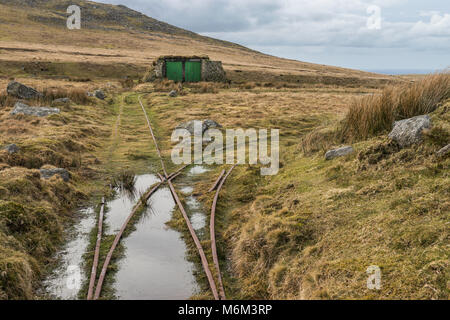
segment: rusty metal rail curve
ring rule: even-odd
[[[104,262],[102,270],[98,280],[97,285],[95,292],[94,299],[95,300],[99,299],[101,292],[104,280],[106,275],[107,269],[110,263],[113,254],[124,232],[128,225],[128,224],[141,206],[138,203],[123,224],[121,229],[116,236]],[[145,200],[148,201],[151,196],[156,192],[163,183],[164,182],[160,182],[153,187],[145,196]]]
[[[222,170],[221,174],[219,176],[213,185],[208,191],[208,193],[212,192],[213,191],[217,189],[215,188],[217,188],[219,184],[226,172],[225,170]]]
[[[94,256],[89,285],[88,289],[87,300],[92,300],[96,277],[97,273],[97,269],[99,260],[100,249],[103,229],[104,208],[105,204],[105,199],[103,196],[102,200],[101,207],[99,215],[98,228],[97,239]]]
[[[211,209],[210,224],[210,231],[211,247],[214,264],[216,269],[219,286],[220,294],[220,300],[226,300],[226,297],[223,285],[219,262],[217,252],[215,232],[215,224],[216,208],[220,192],[222,188],[228,177],[236,166],[237,165],[233,165],[224,177],[222,173],[222,175],[219,177],[224,179],[219,179],[220,183],[217,188]]]
[[[212,274],[205,254],[202,246],[198,237],[197,236],[188,216],[182,204],[170,179],[167,179],[168,177],[160,151],[158,146],[157,141],[154,135],[153,130],[146,111],[143,105],[140,97],[138,97],[139,102],[141,106],[148,124],[150,132],[154,141],[161,163],[165,176],[173,197],[179,208],[184,218],[192,238],[196,246],[199,253],[204,271],[206,275],[212,292],[215,299],[219,301],[219,297],[216,285]]]

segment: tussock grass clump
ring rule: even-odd
[[[133,80],[133,79],[127,77],[127,78],[120,80],[120,83],[124,89],[132,89],[135,85],[134,81]]]
[[[197,83],[188,85],[191,87],[191,92],[194,93],[198,93],[202,94],[209,93],[214,93],[214,94],[219,92],[219,86],[221,86],[217,83],[211,82],[201,82]]]
[[[431,144],[439,147],[443,147],[447,145],[449,143],[450,139],[450,132],[441,126],[435,126],[432,128],[424,132],[424,137],[427,142]]]
[[[321,128],[313,131],[307,134],[301,139],[300,148],[305,155],[309,155],[316,152],[326,151],[331,147],[336,139],[336,133],[333,129],[329,128]]]
[[[129,170],[125,170],[120,172],[113,177],[112,186],[123,190],[133,191],[136,181],[137,178],[135,173]]]
[[[90,100],[85,91],[81,89],[77,88],[69,89],[51,89],[47,88],[43,90],[43,96],[42,101],[48,104],[52,102],[54,100],[61,98],[69,98],[73,101],[78,104],[88,104]]]
[[[153,80],[152,78],[154,71],[154,66],[152,66],[148,68],[145,73],[141,80],[141,82],[151,82]]]
[[[173,81],[172,80],[162,79],[164,80],[155,81],[154,84],[154,91],[159,92],[165,92],[173,90],[177,90],[179,86]]]
[[[16,98],[9,96],[6,92],[4,93],[0,93],[0,109],[7,108],[5,107],[10,107],[14,106],[14,105],[17,100]]]
[[[0,238],[2,245],[0,249],[0,298],[9,299],[33,299],[33,287],[36,283],[40,274],[37,262],[48,263],[47,257],[51,256],[55,251],[57,242],[61,240],[62,234],[62,228],[57,216],[53,213],[41,208],[34,209],[12,201],[0,201],[0,223],[3,227],[0,231]]]
[[[450,72],[431,75],[418,82],[408,85],[396,87],[388,87],[379,95],[371,95],[354,101],[338,130],[338,135],[342,141],[348,141],[363,140],[391,130],[393,122],[396,121],[430,113],[434,111],[443,101],[450,98]]]
[[[255,88],[256,88],[256,84],[253,82],[246,82],[242,84],[241,87],[243,89],[247,90],[251,90]]]

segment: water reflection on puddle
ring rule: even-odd
[[[193,193],[194,189],[193,188],[189,186],[184,186],[186,187],[182,187],[180,190],[184,195],[188,195]]]
[[[127,238],[123,242],[126,249],[126,256],[119,262],[119,268],[114,286],[119,299],[153,300],[180,299],[188,299],[198,290],[193,273],[194,265],[186,260],[186,246],[179,233],[166,227],[166,222],[170,221],[175,205],[169,189],[165,188],[156,192],[150,199],[150,204],[141,221],[137,223],[136,230]]]
[[[201,203],[192,194],[194,190],[192,186],[193,181],[189,181],[195,179],[195,175],[200,175],[209,171],[209,169],[203,166],[198,165],[191,168],[188,172],[188,180],[184,182],[187,184],[180,184],[180,191],[185,195],[187,195],[185,202],[186,202],[187,210],[190,214],[190,219],[193,227],[197,232],[200,238],[202,234],[201,230],[206,226],[206,216],[203,212]]]
[[[147,191],[149,187],[156,183],[160,181],[157,176],[150,174],[138,176],[135,185],[135,190],[133,193],[125,192],[120,193],[116,199],[107,203],[108,211],[105,217],[105,222],[108,227],[106,234],[112,235],[117,233],[120,229],[128,216],[136,204],[141,195]]]
[[[205,173],[209,171],[210,170],[203,166],[198,165],[193,167],[189,170],[189,174],[192,175],[197,175]]]
[[[154,300],[177,299],[188,299],[199,290],[193,274],[195,266],[186,260],[186,245],[182,238],[180,233],[167,227],[166,223],[171,220],[175,204],[169,189],[161,188],[149,199],[149,206],[135,226],[136,230],[126,238],[122,240],[125,248],[125,257],[118,262],[119,269],[115,276],[115,282],[113,286],[119,299]],[[81,218],[74,228],[73,237],[59,254],[62,263],[44,283],[46,294],[62,299],[77,299],[79,287],[68,285],[68,280],[75,268],[81,278],[81,282],[86,281],[83,265],[83,256],[89,244],[89,235],[96,223],[96,217],[93,208],[80,211]],[[142,194],[160,180],[155,175],[149,174],[138,176],[135,187],[136,191],[132,194],[119,192],[115,199],[107,203],[107,209],[105,216],[106,234],[116,234],[130,213]],[[192,181],[187,181],[179,185],[181,192],[187,196],[186,203],[194,229],[200,232],[206,226],[206,215],[202,211],[201,205],[193,195]],[[188,171],[188,177],[193,177],[209,170],[202,166],[195,166]]]

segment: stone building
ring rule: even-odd
[[[154,81],[158,79],[167,79],[179,82],[197,82],[201,81],[214,82],[226,82],[226,74],[220,61],[212,61],[206,56],[163,56],[156,59],[144,78],[146,82]]]

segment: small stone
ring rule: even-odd
[[[223,127],[218,123],[216,121],[209,119],[205,119],[207,120],[203,120],[203,130],[204,132],[210,129],[219,129]]]
[[[52,106],[62,106],[71,104],[73,102],[68,98],[58,98],[60,99],[56,99],[52,102]]]
[[[436,154],[438,155],[436,156],[442,157],[446,155],[450,152],[450,144],[448,144],[448,145],[439,150]]]
[[[169,94],[170,97],[177,97],[178,96],[178,92],[176,90],[172,90]]]
[[[325,155],[325,159],[327,160],[331,160],[335,158],[345,156],[354,152],[354,151],[353,147],[349,146],[345,146],[340,148],[327,151]]]
[[[95,91],[94,92],[94,96],[99,99],[102,100],[104,100],[106,98],[106,94],[101,90],[97,90]]]
[[[389,139],[390,138],[398,143],[400,147],[404,148],[415,144],[421,143],[423,139],[423,135],[422,134],[425,129],[431,128],[431,118],[427,115],[419,116],[395,122],[394,127],[389,135]]]
[[[18,153],[20,150],[20,148],[15,144],[10,144],[4,147],[4,149],[10,154]]]
[[[23,103],[19,102],[17,102],[14,107],[10,114],[13,115],[21,114],[40,117],[45,117],[54,114],[58,114],[60,113],[60,109],[56,108],[42,107],[31,107]]]
[[[61,168],[57,168],[53,169],[41,169],[40,172],[42,178],[45,179],[49,179],[56,175],[59,175],[63,180],[63,181],[67,182],[70,180],[70,176],[69,172],[65,169]]]
[[[194,134],[195,127],[195,123],[202,126],[202,134],[204,134],[207,130],[212,129],[219,129],[223,127],[220,124],[215,121],[210,119],[205,119],[207,120],[193,120],[186,122],[182,123],[175,128],[178,129],[184,129],[188,130],[191,134]]]

